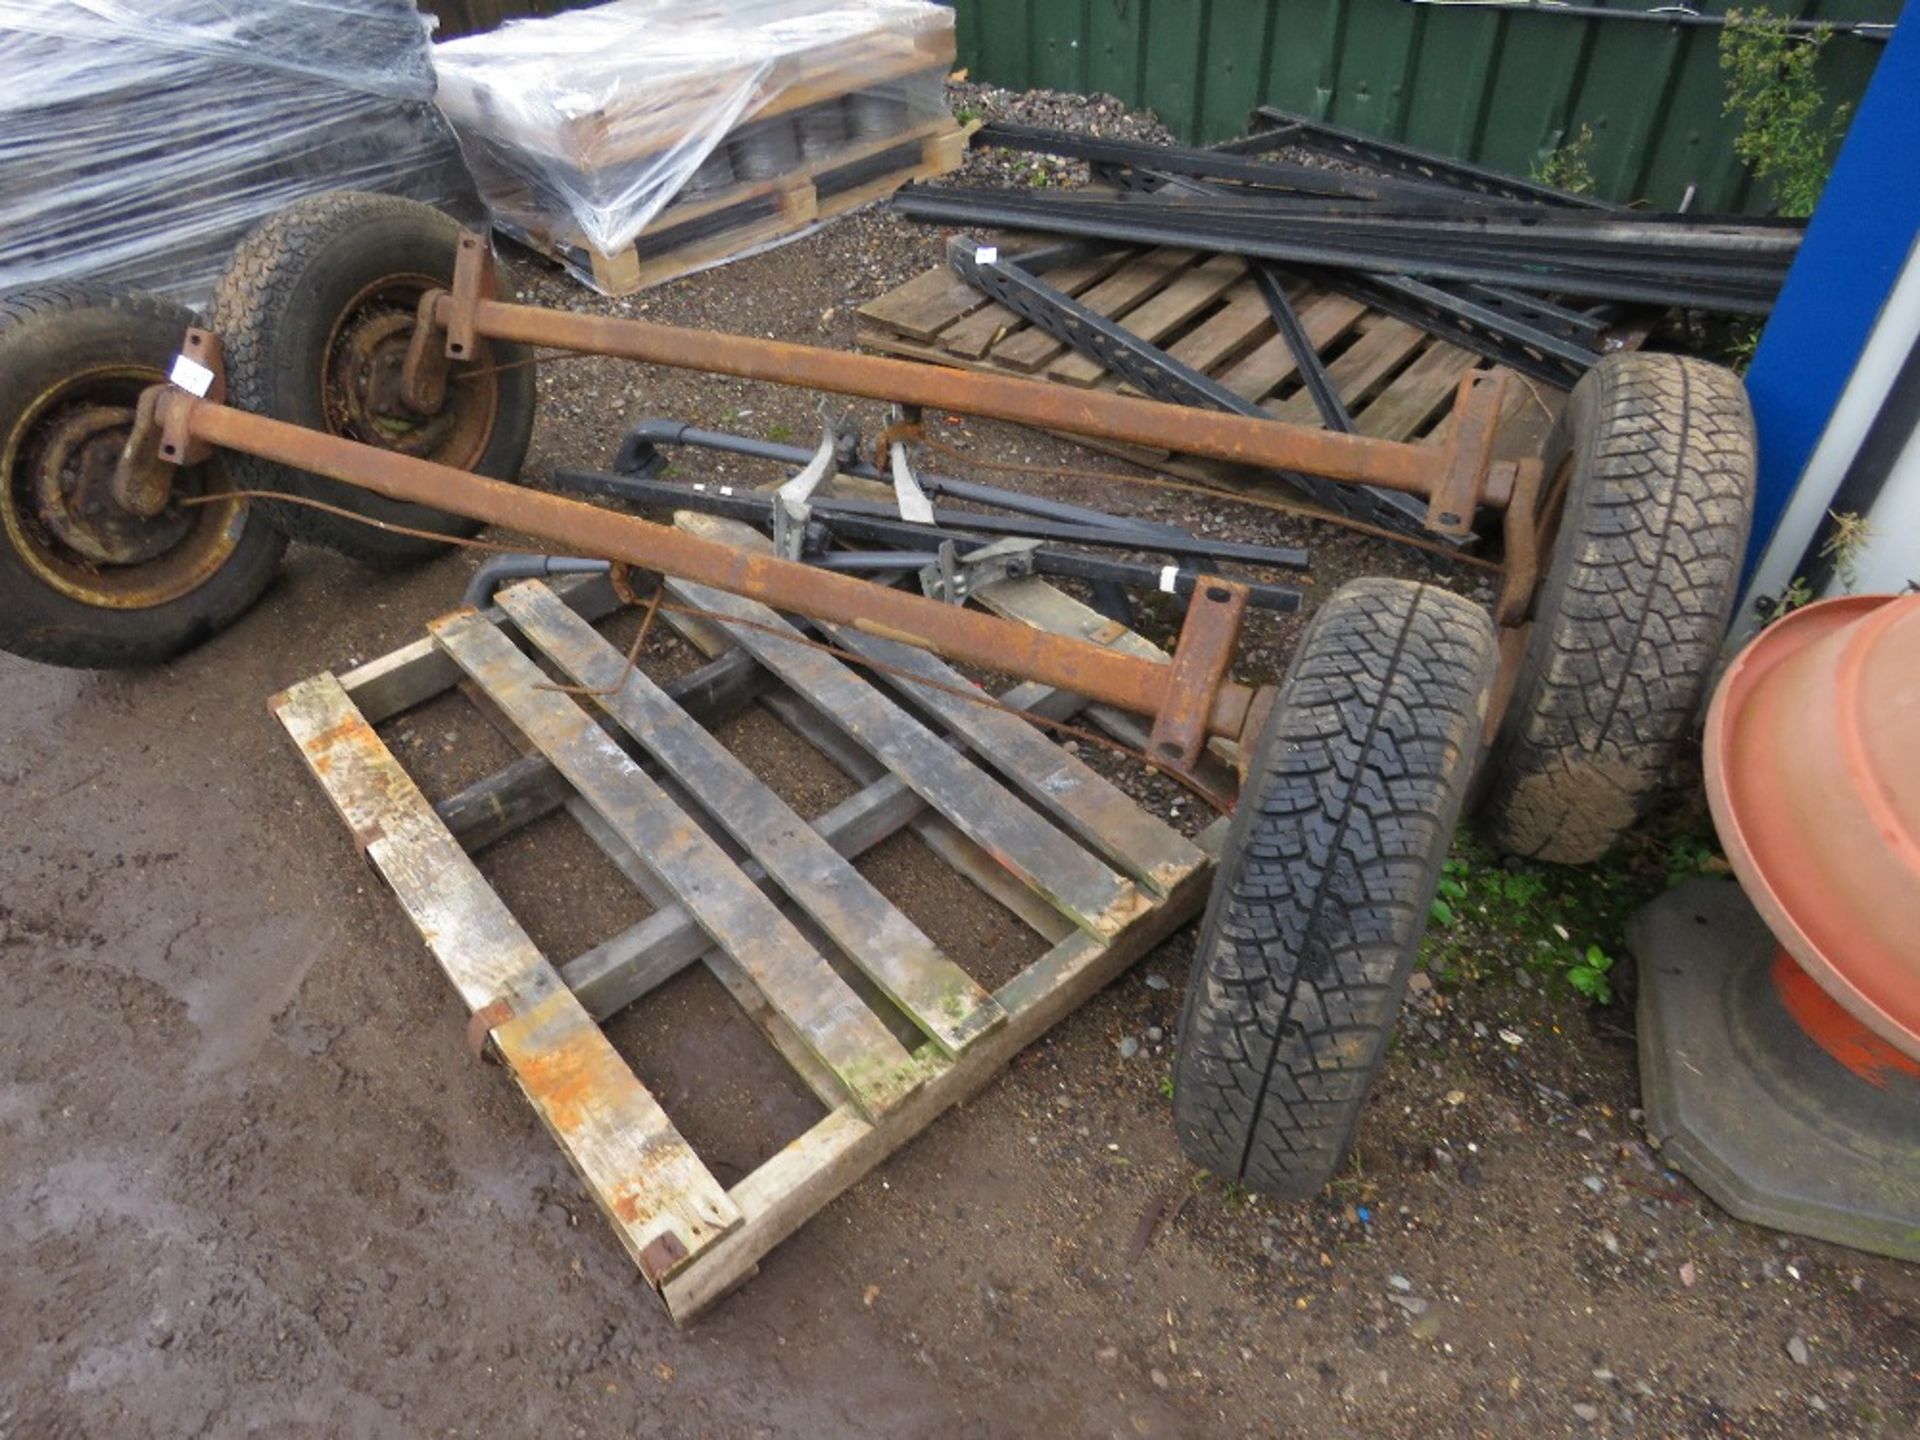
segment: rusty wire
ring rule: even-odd
[[[822,652],[855,666],[903,679],[917,686],[956,697],[1013,716],[1031,725],[1106,748],[1172,780],[1222,815],[1232,813],[1234,801],[1205,785],[1196,777],[1165,765],[1151,754],[1092,729],[1011,706],[975,686],[950,685],[830,643],[801,635],[789,627],[772,625],[679,602],[663,602],[664,585],[654,587],[640,631],[630,649],[619,682],[606,691],[546,682],[542,688],[572,695],[610,694],[622,687],[634,668],[657,611],[667,611],[721,626],[753,629],[794,645]],[[258,500],[304,506],[392,533],[497,554],[531,554],[560,559],[555,552],[453,535],[376,519],[344,507],[285,492],[253,489],[228,489],[210,495],[178,498],[183,508],[235,499]]]

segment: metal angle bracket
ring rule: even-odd
[[[904,441],[894,440],[889,447],[889,470],[900,519],[914,524],[929,525],[936,523],[932,504],[910,464]],[[920,421],[918,407],[907,408],[895,407],[896,423],[918,425]]]
[[[783,494],[776,493],[771,510],[773,544],[775,553],[783,559],[800,560],[805,557],[811,516],[811,506],[803,501],[796,501]]]
[[[1034,553],[1040,545],[1036,539],[1007,538],[973,550],[963,558],[958,556],[954,542],[950,539],[940,542],[936,563],[920,571],[922,590],[928,597],[961,606],[983,586],[1006,579],[1034,574]]]

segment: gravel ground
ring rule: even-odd
[[[0,657],[1,762],[0,949],[14,991],[0,1033],[0,1436],[565,1434],[682,1436],[1913,1435],[1920,1427],[1913,1268],[1732,1222],[1662,1163],[1640,1132],[1630,1017],[1526,980],[1524,945],[1489,933],[1472,983],[1425,977],[1362,1123],[1352,1170],[1312,1203],[1277,1205],[1198,1176],[1176,1151],[1163,1092],[1193,941],[1178,934],[775,1252],[754,1279],[690,1333],[667,1326],[570,1172],[501,1074],[466,1057],[458,1005],[265,714],[262,698],[295,679],[403,644],[456,599],[473,560],[462,553],[396,577],[300,548],[260,612],[176,666],[141,675],[71,675]],[[532,262],[515,264],[520,292],[542,302],[849,348],[855,306],[939,260],[943,237],[870,210],[794,245],[625,301],[603,301]],[[617,1040],[727,1180],[811,1116],[716,987],[691,973],[614,1027]],[[546,366],[531,473],[610,456],[626,424],[646,414],[810,438],[820,419],[808,396],[648,368],[584,361]],[[636,901],[561,818],[490,852],[485,867],[545,947],[563,953],[634,918]],[[1402,552],[1309,523],[1187,497],[1062,481],[1047,493],[1315,550],[1308,603],[1353,573],[1425,573]],[[1004,922],[946,888],[927,853],[904,843],[875,858],[875,879],[947,945],[986,966],[1019,963]],[[410,716],[391,737],[438,793],[507,758],[449,701]],[[839,797],[835,775],[756,720],[725,735],[809,814]],[[987,113],[1151,137],[1153,124],[1108,102],[968,90],[960,98]],[[943,433],[989,457],[1106,465],[1046,438],[970,421]],[[1261,617],[1250,630],[1246,672],[1277,670],[1299,622]],[[757,482],[765,468],[689,456],[682,473]],[[1193,802],[1134,775],[1142,799],[1189,827]],[[682,669],[692,657],[662,642],[649,668]]]

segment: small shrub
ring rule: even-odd
[[[1822,120],[1825,96],[1815,67],[1832,32],[1823,28],[1802,36],[1790,33],[1785,17],[1729,11],[1720,39],[1719,61],[1726,80],[1725,114],[1741,117],[1741,128],[1733,143],[1735,151],[1757,178],[1771,186],[1781,215],[1804,218],[1812,213],[1825,182],[1838,141],[1844,134],[1851,107],[1843,104]]]
[[[1597,139],[1590,125],[1583,123],[1574,137],[1564,142],[1541,158],[1534,166],[1531,177],[1536,183],[1579,194],[1594,193],[1595,183],[1590,164],[1590,156]]]

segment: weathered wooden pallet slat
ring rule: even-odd
[[[840,661],[800,642],[799,633],[764,605],[690,583],[670,580],[667,588],[678,597],[717,618],[739,643],[820,708],[834,723],[923,796],[942,815],[1077,924],[1095,935],[1114,933],[1128,923],[1143,902],[1131,884],[1062,838],[1059,832],[996,785],[983,785],[981,776],[921,724],[860,679]]]
[[[930,709],[1048,813],[1133,878],[1160,894],[1202,859],[1191,844],[1146,813],[1114,785],[1021,718],[954,694],[955,689],[979,691],[966,677],[929,652],[842,626],[826,627],[837,644],[890,667],[880,677]],[[925,677],[931,685],[917,685],[898,672]]]
[[[1218,377],[1224,385],[1245,400],[1259,402],[1298,375],[1298,361],[1285,338],[1276,332]],[[1344,338],[1366,315],[1366,307],[1343,296],[1323,295],[1298,308],[1303,329],[1318,353]]]
[[[496,628],[469,609],[432,622],[431,632],[482,690],[550,760],[717,943],[731,953],[815,1054],[871,1113],[882,1111],[918,1082],[910,1056],[787,919],[743,877],[721,849],[570,699],[551,690],[541,671]]]
[[[1114,316],[1124,313],[1173,283],[1195,257],[1192,251],[1161,247],[1148,252],[1116,270],[1077,298],[1080,304],[1097,315]],[[1023,372],[1039,371],[1055,359],[1068,353],[1068,347],[1043,330],[1030,326],[992,347],[995,364]]]
[[[937,707],[921,691],[952,672],[916,669],[896,686],[953,733],[927,729],[869,679],[819,652],[738,624],[670,611],[668,618],[724,659],[675,686],[719,715],[756,701],[860,783],[861,790],[809,824],[776,800],[651,680],[637,685],[622,656],[542,584],[503,591],[497,610],[457,612],[429,626],[432,650],[416,646],[352,672],[361,691],[388,719],[453,688],[529,754],[435,808],[381,742],[340,681],[323,674],[275,699],[275,710],[362,848],[373,861],[674,1319],[684,1323],[752,1273],[761,1256],[943,1111],[984,1086],[1017,1052],[1200,907],[1223,822],[1192,845],[1146,815],[1023,722],[950,695]],[[819,1101],[825,1117],[724,1189],[596,1023],[691,963],[704,964]],[[909,1057],[889,1027],[911,1034],[902,975],[889,991],[855,968],[843,979],[783,913],[783,906],[851,957],[886,933],[921,964],[949,964],[850,867],[849,859],[909,827],[940,860],[1040,932],[1049,948],[991,994],[953,967],[986,1016],[950,1054],[930,1039]],[[626,933],[555,970],[463,849],[560,808],[656,909]],[[509,637],[508,627],[592,694],[626,738],[604,729]],[[1048,883],[1098,904],[1098,883],[1113,887],[1104,926],[1077,925],[1039,895]],[[1014,821],[1051,875],[1039,882],[980,841],[1003,839]],[[1082,710],[1084,700],[1029,683],[1005,699],[1057,717]],[[826,924],[810,887],[845,890],[837,936]],[[833,662],[834,680],[780,662],[782,648]],[[915,731],[946,763],[928,760],[918,742],[882,761],[888,745]],[[748,854],[736,862],[701,825],[730,834]],[[1151,874],[1159,890],[1118,875],[1107,862]],[[1058,595],[1067,624],[1084,626],[1077,603]],[[856,703],[841,684],[865,689],[873,703]]]
[[[1246,273],[1245,263],[1235,256],[1206,256],[1163,289],[1119,317],[1127,330],[1151,343],[1159,344],[1212,304]],[[1085,388],[1096,385],[1106,372],[1102,364],[1076,351],[1050,364],[1048,374],[1052,380]]]
[[[536,582],[508,588],[497,600],[523,634],[581,686],[597,692],[594,700],[699,800],[782,888],[885,993],[949,1054],[954,1054],[1005,1017],[991,997],[734,755],[686,715],[661,689]]]
[[[333,676],[320,675],[274,698],[272,708],[368,858],[388,884],[471,1012],[493,1018],[492,1039],[526,1098],[570,1159],[628,1250],[656,1283],[741,1221],[738,1209],[520,927]]]

